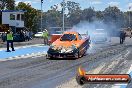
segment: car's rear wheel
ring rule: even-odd
[[[82,55],[86,56],[87,51],[88,47],[88,45],[85,49],[84,54]]]

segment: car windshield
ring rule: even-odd
[[[63,41],[71,41],[76,39],[76,36],[73,34],[64,34],[61,38],[60,40]]]

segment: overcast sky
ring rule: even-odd
[[[132,0],[64,0],[66,1],[73,1],[79,3],[81,7],[81,9],[84,9],[90,7],[90,6],[95,8],[95,10],[104,10],[106,7],[111,6],[115,6],[119,7],[122,11],[126,11],[130,8],[128,7],[131,7],[130,11],[131,9],[132,11]],[[60,10],[61,9],[59,3],[63,1],[63,0],[44,0],[43,3],[43,11],[45,11],[49,10],[51,6],[56,5],[54,4],[58,5],[58,9]],[[33,7],[37,9],[40,9],[40,6],[41,0],[15,0],[16,2],[16,6],[19,2],[23,2],[31,4],[32,6]]]

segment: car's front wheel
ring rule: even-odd
[[[52,59],[54,57],[47,54],[46,57],[48,59]]]
[[[74,56],[75,56],[76,59],[78,59],[80,55],[79,52],[76,52]]]
[[[80,57],[81,59],[82,55],[79,50],[75,53],[75,58],[79,59]]]

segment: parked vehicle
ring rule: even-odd
[[[97,30],[93,31],[91,38],[91,39],[93,43],[99,43],[106,42],[108,40],[108,36],[106,31],[103,29],[95,29]]]
[[[34,36],[37,38],[41,38],[43,36],[43,32],[37,32]]]

